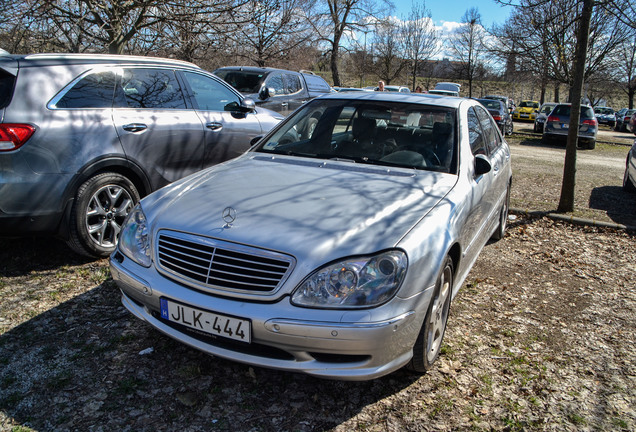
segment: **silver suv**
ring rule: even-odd
[[[233,158],[248,149],[253,138],[267,132],[282,119],[282,115],[256,106],[220,79],[190,63],[166,59],[109,55],[81,55],[38,54],[34,55],[0,55],[0,236],[56,235],[66,240],[70,247],[81,254],[104,257],[114,250],[123,220],[141,197],[174,181],[208,166]]]

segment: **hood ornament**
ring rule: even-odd
[[[235,221],[237,216],[237,212],[234,208],[230,207],[226,207],[223,211],[222,214],[222,218],[225,223],[224,227],[222,228],[230,228]]]

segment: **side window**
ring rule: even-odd
[[[281,95],[285,94],[283,78],[282,74],[274,73],[269,76],[267,80],[267,85],[266,83],[267,88],[271,88],[275,90],[275,95]]]
[[[285,74],[285,78],[287,91],[288,94],[293,94],[298,92],[302,90],[302,87],[299,76],[298,76],[294,74]]]
[[[59,99],[55,105],[58,108],[72,108],[76,109],[85,108],[111,108],[113,103],[113,93],[115,88],[116,78],[116,74],[111,71],[103,71],[105,72],[93,73],[87,75],[82,78]]]
[[[118,107],[156,109],[186,109],[185,100],[178,82],[173,71],[169,70],[155,69],[134,69],[126,69],[121,80],[121,84],[117,90],[119,93],[116,103]]]
[[[1,69],[0,70],[0,109],[4,108],[8,105],[11,100],[15,83],[15,78],[16,77]]]
[[[197,108],[201,110],[218,111],[224,111],[227,105],[234,103],[235,107],[239,105],[240,100],[232,91],[214,79],[198,73],[188,72],[182,72],[189,87]]]
[[[469,131],[469,137],[471,148],[473,155],[479,155],[477,154],[487,155],[486,150],[485,143],[482,131],[480,122],[478,117],[474,110],[474,106],[468,109],[468,114],[467,118]]]
[[[499,136],[495,129],[495,125],[489,113],[483,108],[478,106],[475,109],[482,127],[483,135],[484,133],[485,144],[489,154],[493,154],[499,145]]]

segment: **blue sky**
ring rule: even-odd
[[[461,22],[461,18],[468,9],[472,7],[476,7],[481,15],[484,27],[489,28],[494,24],[503,24],[510,14],[512,10],[511,6],[506,7],[501,5],[493,0],[482,0],[478,1],[474,0],[430,0],[425,2],[426,9],[430,10],[432,19],[436,26],[441,26],[443,22]],[[406,18],[410,12],[412,5],[412,0],[393,0],[396,8],[393,14],[399,18]]]

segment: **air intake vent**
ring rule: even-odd
[[[284,279],[291,267],[293,259],[288,256],[264,250],[218,241],[208,238],[189,235],[169,235],[165,233],[160,233],[157,248],[159,267],[176,277],[210,288],[242,292],[269,293],[276,290]]]

